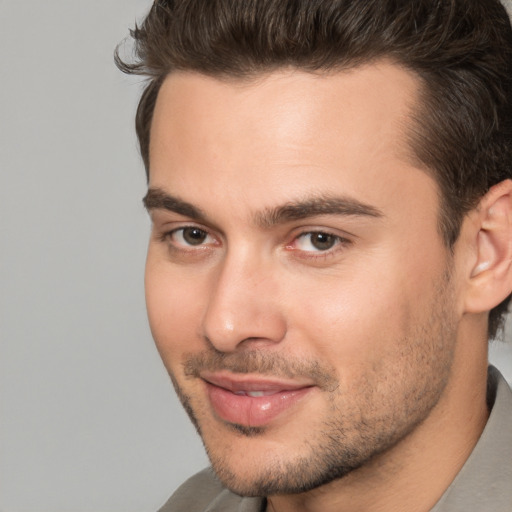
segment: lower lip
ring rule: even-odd
[[[227,422],[244,426],[253,427],[264,426],[289,409],[293,406],[312,390],[311,387],[279,392],[268,396],[254,397],[243,395],[237,395],[230,391],[206,382],[210,402],[216,414],[222,419]]]

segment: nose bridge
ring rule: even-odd
[[[278,288],[271,262],[255,254],[249,248],[226,251],[226,256],[219,266],[211,287],[203,322],[203,334],[217,350],[229,353],[248,340],[271,343],[277,343],[283,338],[286,330],[285,321],[276,299]]]

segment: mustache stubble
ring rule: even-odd
[[[200,378],[203,372],[216,372],[224,370],[237,374],[255,374],[281,378],[295,379],[299,378],[311,380],[318,387],[327,391],[334,391],[339,385],[334,368],[310,359],[291,359],[280,354],[272,353],[256,350],[228,353],[218,352],[214,348],[197,353],[189,353],[184,355],[183,364],[184,375],[188,378]]]

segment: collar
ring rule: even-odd
[[[512,508],[512,392],[504,378],[495,367],[490,366],[488,373],[488,402],[493,405],[489,418],[478,442],[460,472],[435,506],[430,512],[446,512],[450,511],[479,512],[485,511],[502,512],[510,512]]]

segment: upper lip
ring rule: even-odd
[[[271,392],[293,391],[313,386],[314,384],[311,382],[292,380],[247,374],[234,374],[227,372],[201,372],[201,378],[205,381],[211,384],[233,392],[254,392],[258,391]]]

